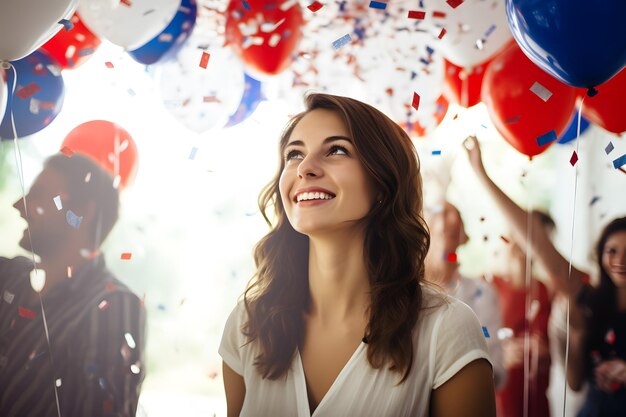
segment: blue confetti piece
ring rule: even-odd
[[[242,1],[242,3],[245,9],[247,10],[251,10],[251,9],[247,1]]]
[[[160,304],[157,306],[158,310],[163,311],[167,310],[166,309],[165,305],[164,304]]]
[[[490,337],[487,327],[483,326],[482,327],[483,333],[486,338],[490,338]]]
[[[605,147],[605,152],[607,155],[611,153],[614,149],[614,144],[613,146],[612,142],[608,142],[610,143]]]
[[[190,154],[188,159],[190,160],[194,160],[195,157],[198,149],[197,147],[193,147],[191,150]]]
[[[557,136],[555,131],[553,130],[552,130],[540,136],[536,139],[538,146],[543,146],[557,140]]]
[[[492,24],[488,29],[486,33],[485,32],[485,37],[487,37],[492,34],[495,29],[496,29],[496,25],[494,24]]]
[[[434,49],[428,46],[426,46],[426,50],[429,55],[432,55],[434,53]]]
[[[83,218],[82,216],[78,216],[70,210],[69,209],[66,213],[66,220],[69,225],[75,228],[79,228],[81,222]]]
[[[73,30],[74,24],[69,20],[65,19],[61,19],[58,23],[63,25],[66,31],[66,32],[71,30],[72,28]]]
[[[594,196],[591,201],[589,205],[591,206],[596,203],[596,202],[600,200],[600,197],[598,196]]]
[[[485,129],[487,129],[487,126],[483,124],[481,124],[481,127]]]
[[[420,62],[424,64],[425,65],[429,65],[430,63],[429,61],[424,58],[420,58]]]
[[[615,169],[619,169],[621,167],[626,164],[626,154],[625,154],[620,157],[614,160],[613,163]]]
[[[383,10],[385,10],[387,5],[386,3],[375,1],[370,1],[369,7],[372,8]]]
[[[347,34],[346,34],[334,41],[332,43],[334,49],[338,49],[344,46],[352,41],[351,35]]]
[[[441,150],[434,150],[430,153],[433,155],[441,155]]]

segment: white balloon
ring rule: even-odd
[[[424,9],[429,22],[435,22],[435,26],[430,28],[436,36],[441,33],[441,29],[445,28],[446,32],[438,42],[438,48],[449,61],[459,66],[469,68],[484,62],[491,58],[513,39],[509,28],[506,15],[504,0],[466,0],[456,8],[452,9],[445,0],[424,0]],[[444,12],[446,17],[438,18],[432,17],[435,11]]]
[[[146,43],[163,31],[173,18],[181,4],[181,0],[133,0],[126,2],[115,0],[81,0],[78,10],[81,19],[90,30],[95,34],[129,50],[135,50]]]
[[[1,66],[0,69],[0,120],[2,120],[4,116],[6,109],[7,102],[8,96],[8,92],[7,79],[5,71]]]
[[[76,8],[78,0],[1,0],[0,5],[0,60],[12,61],[20,59],[28,55],[42,45],[64,27],[57,22],[63,19],[69,19]]]
[[[223,40],[209,39],[201,33],[196,28],[177,55],[175,60],[162,63],[157,70],[157,77],[165,107],[176,119],[188,128],[198,133],[204,132],[212,128],[222,128],[226,123],[230,115],[234,113],[237,109],[244,91],[245,83],[243,64],[228,47],[223,47]],[[199,66],[204,51],[211,55],[205,70]]]

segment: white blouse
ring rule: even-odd
[[[291,367],[285,376],[275,380],[263,379],[253,364],[258,349],[255,342],[243,346],[246,341],[241,331],[247,315],[243,301],[239,302],[227,320],[219,349],[219,353],[228,366],[244,378],[246,390],[244,402],[240,416],[269,417],[328,417],[333,416],[428,417],[430,392],[442,385],[470,362],[480,358],[489,359],[485,337],[475,314],[466,304],[422,285],[423,307],[413,332],[414,362],[406,382],[398,385],[401,375],[384,367],[375,370],[367,360],[367,343],[361,342],[313,413],[310,413],[305,376],[300,355],[297,350]]]

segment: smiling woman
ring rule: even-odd
[[[219,352],[223,359],[224,379],[229,416],[269,415],[282,416],[374,415],[381,416],[495,416],[493,379],[486,346],[478,320],[467,306],[425,285],[424,258],[429,246],[429,235],[423,219],[421,181],[417,156],[409,136],[396,124],[373,107],[349,98],[322,94],[307,95],[305,112],[295,116],[284,129],[279,146],[281,157],[277,174],[261,193],[258,205],[272,230],[258,243],[255,250],[256,274],[227,321]],[[272,205],[277,222],[272,226],[267,213]]]

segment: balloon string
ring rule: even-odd
[[[527,237],[525,267],[525,317],[524,340],[524,381],[523,404],[523,416],[528,417],[530,366],[530,336],[531,306],[532,276],[531,271],[532,245],[531,241],[532,237],[532,197],[530,192],[528,192],[527,213]]]
[[[26,201],[26,194],[23,167],[21,151],[18,139],[12,106],[7,109],[10,113],[11,125],[13,134],[16,165],[18,172],[18,176],[22,192],[22,198],[25,217],[27,224],[26,230],[28,234],[28,240],[30,248],[34,274],[37,282],[37,278],[38,270],[35,257],[35,252],[31,234],[29,216]],[[48,348],[51,367],[54,373],[54,366],[50,341],[49,332],[41,291],[37,291],[38,295],[43,324]],[[61,417],[59,397],[55,378],[53,374],[53,382],[57,412],[57,416]],[[9,63],[14,75],[11,96],[11,100],[13,100],[17,84],[17,72],[14,66]]]
[[[567,400],[567,376],[569,361],[570,329],[570,296],[567,297],[566,314],[566,341],[565,352],[564,375],[565,381],[563,399],[563,417],[565,417]],[[578,185],[578,170],[575,168],[574,197],[572,215],[571,238],[568,271],[568,283],[571,279],[572,263],[574,240],[575,215],[576,211],[577,183]],[[581,123],[581,118],[585,96],[583,96],[580,102],[578,112],[576,146],[576,154],[579,155],[579,142]]]

